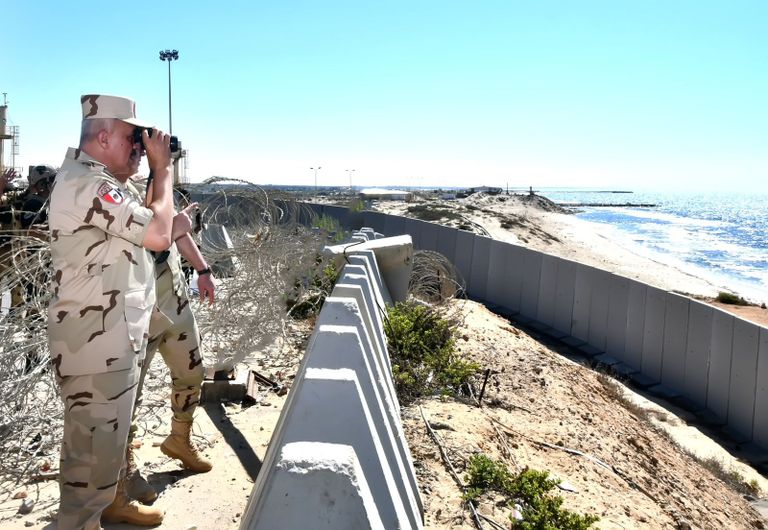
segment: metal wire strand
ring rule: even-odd
[[[298,365],[296,350],[287,334],[286,293],[315,262],[323,242],[323,234],[310,230],[301,223],[313,215],[287,196],[246,183],[212,179],[204,183],[187,186],[187,191],[177,197],[183,207],[186,200],[200,202],[202,223],[225,225],[233,244],[231,248],[215,238],[200,237],[201,248],[217,279],[215,305],[200,302],[195,291],[189,294],[203,340],[205,368],[226,369],[258,359],[262,365],[289,368]],[[0,293],[3,297],[0,313],[0,485],[0,499],[7,498],[18,484],[31,480],[48,467],[56,468],[62,429],[62,406],[54,373],[50,367],[46,323],[47,309],[50,299],[50,248],[46,233],[26,231],[0,232],[0,241],[8,241],[0,249],[5,267],[0,270]],[[162,416],[169,414],[168,392],[170,378],[161,357],[157,355],[146,380],[143,403],[138,410],[139,435],[160,428]],[[10,304],[11,293],[15,294],[17,305]]]
[[[451,262],[443,255],[434,251],[420,250],[414,252],[413,261],[413,268],[409,284],[409,293],[415,297],[431,303],[440,303],[453,298],[463,296],[465,292],[465,283],[461,274]]]

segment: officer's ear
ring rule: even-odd
[[[107,150],[109,146],[110,140],[110,136],[111,136],[109,131],[105,129],[100,129],[96,136],[96,140],[98,144],[103,150]]]

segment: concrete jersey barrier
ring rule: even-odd
[[[411,235],[416,249],[442,252],[465,278],[468,295],[494,310],[563,340],[641,386],[679,403],[715,424],[723,425],[736,441],[764,456],[768,445],[768,329],[692,299],[593,267],[527,248],[444,226],[376,212],[362,212],[362,223],[385,236]],[[316,213],[336,218],[347,228],[360,228],[349,223],[360,221],[335,207],[311,205]]]
[[[242,530],[281,529],[423,529],[423,509],[411,456],[404,436],[385,338],[383,319],[386,306],[392,303],[391,292],[400,293],[398,278],[410,275],[412,248],[410,237],[382,238],[370,230],[357,235],[377,246],[368,249],[356,244],[340,254],[346,261],[331,296],[325,300],[306,351],[272,437],[240,526]],[[389,256],[388,265],[381,267],[378,255]],[[405,299],[395,294],[395,301]]]

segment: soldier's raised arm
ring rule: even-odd
[[[153,178],[147,189],[147,206],[154,214],[146,230],[142,244],[146,248],[155,251],[162,251],[168,249],[172,242],[173,213],[170,147],[170,137],[159,130],[154,130],[151,138],[146,130],[142,130],[142,137]]]

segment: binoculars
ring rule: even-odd
[[[142,149],[146,149],[143,140],[142,135],[142,131],[145,129],[141,127],[135,127],[133,133],[133,139],[134,143],[138,143],[141,145]],[[170,149],[171,153],[175,153],[181,150],[181,143],[177,136],[170,136]],[[149,137],[152,137],[153,129],[146,129],[148,133]]]

